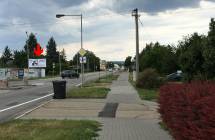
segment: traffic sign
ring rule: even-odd
[[[79,54],[82,56],[84,56],[86,54],[86,50],[82,48],[79,50]]]
[[[79,60],[80,58],[80,63],[86,63],[86,57],[80,57]]]

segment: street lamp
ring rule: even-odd
[[[27,31],[26,30],[27,42],[26,41],[27,45],[26,43],[27,51],[27,58],[28,72],[27,79],[25,80],[25,84],[28,85],[29,73],[29,36]]]
[[[58,14],[57,13],[56,18],[60,18],[66,16],[79,17],[81,18],[81,48],[83,48],[83,31],[82,28],[83,30],[82,25],[82,21],[83,17],[82,14],[72,15]],[[81,78],[82,76],[81,81],[81,87],[83,84],[83,63],[81,63],[81,76],[82,74]],[[78,66],[78,63],[77,64]]]

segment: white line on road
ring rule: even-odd
[[[78,83],[80,84],[74,85],[77,87],[81,85],[83,83]]]
[[[50,96],[54,94],[55,93],[52,93],[47,95],[31,100],[17,105],[11,106],[11,107],[0,110],[0,113],[6,111],[19,107],[23,105],[31,103],[42,99]]]
[[[48,101],[42,104],[41,104],[38,106],[32,109],[27,111],[21,115],[16,117],[15,119],[18,119],[33,111],[39,108],[52,101],[54,99],[52,99]]]

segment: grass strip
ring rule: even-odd
[[[67,98],[106,98],[107,95],[110,90],[109,88],[99,87],[85,87],[81,88],[74,88],[70,89],[67,93]]]
[[[139,95],[139,97],[143,100],[153,101],[157,101],[158,97],[159,97],[159,93],[157,89],[148,89],[140,88],[136,87],[135,82],[131,79],[133,79],[133,76],[131,72],[129,75],[129,81],[137,91]]]
[[[98,122],[92,121],[84,121],[64,120],[37,120],[31,119],[33,120],[14,120],[9,122],[3,123],[0,124],[0,139],[3,140],[92,140],[96,137],[98,136],[97,131],[99,131],[100,124]]]

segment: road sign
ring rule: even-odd
[[[86,54],[86,49],[85,51],[82,47],[79,51],[79,53],[82,57],[83,56]]]
[[[46,67],[46,59],[29,59],[28,63],[30,68],[37,68],[42,67]]]
[[[86,57],[80,57],[79,60],[80,58],[80,63],[86,63]]]
[[[52,67],[55,68],[55,63],[52,63]]]

